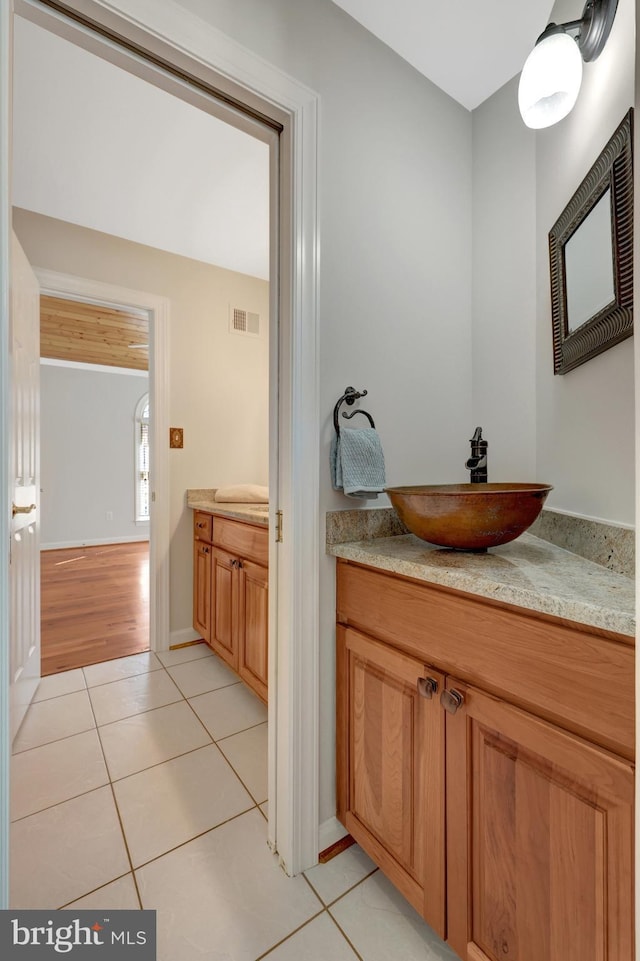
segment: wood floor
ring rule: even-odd
[[[43,676],[149,650],[149,543],[144,542],[47,551],[41,552],[41,672]]]

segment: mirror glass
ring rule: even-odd
[[[609,187],[565,245],[564,250],[566,278],[567,318],[567,327],[569,331],[576,329],[615,300],[611,221],[611,190]]]

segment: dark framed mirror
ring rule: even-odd
[[[564,374],[633,334],[633,171],[632,138],[633,112],[631,108],[580,185],[549,233],[554,370],[554,374]]]

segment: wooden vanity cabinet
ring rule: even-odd
[[[206,573],[199,561],[199,554],[194,546],[194,627],[215,651],[266,704],[267,698],[268,672],[268,531],[266,527],[196,511],[194,520],[195,544],[199,544],[204,532],[198,525],[201,514],[210,520],[209,567],[207,586],[203,586]],[[208,597],[209,613],[207,634],[202,630],[200,610],[205,611],[207,604],[205,593]]]
[[[634,651],[631,639],[563,622],[339,560],[338,565],[337,690],[337,790],[339,819],[389,878],[464,961],[629,961],[633,960]],[[439,687],[425,698],[428,677]],[[544,691],[534,681],[548,677]]]

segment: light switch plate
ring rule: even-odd
[[[182,449],[184,445],[183,436],[183,428],[176,428],[170,427],[170,448],[178,449],[176,448]]]

